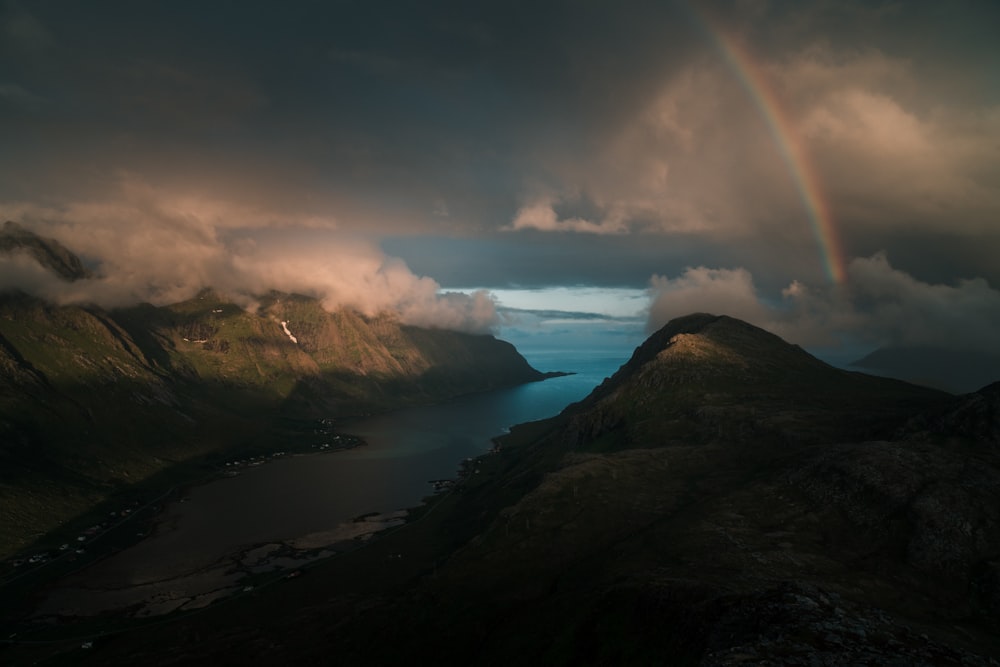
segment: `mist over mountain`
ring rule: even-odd
[[[64,280],[71,281],[92,277],[90,272],[84,268],[78,257],[54,239],[40,237],[15,222],[6,221],[0,231],[0,254],[11,255],[24,253],[31,257],[42,267],[51,271]]]
[[[464,394],[543,379],[511,345],[488,335],[409,326],[391,311],[368,316],[347,307],[329,311],[317,298],[271,291],[255,295],[254,310],[215,291],[203,290],[192,299],[159,307],[148,303],[108,310],[89,303],[60,305],[10,288],[0,294],[0,492],[8,510],[0,520],[3,552],[40,535],[89,505],[180,462],[241,446],[261,446],[291,420],[344,417],[434,402]],[[77,257],[61,245],[8,222],[0,236],[0,253],[20,267],[46,275],[49,281],[67,285],[91,278]]]
[[[0,290],[18,290],[60,305],[97,305],[104,308],[122,308],[144,303],[164,306],[190,299],[205,288],[213,288],[250,311],[258,306],[258,296],[273,290],[315,297],[329,311],[347,308],[374,317],[391,311],[405,324],[482,334],[494,332],[500,320],[493,301],[484,290],[469,294],[440,291],[439,283],[430,278],[413,274],[403,261],[386,255],[375,244],[355,235],[313,234],[306,228],[292,234],[263,230],[238,233],[217,227],[216,222],[164,211],[162,216],[139,216],[129,210],[85,210],[78,220],[61,217],[33,224],[31,229],[8,220],[0,232]],[[95,269],[89,272],[74,253],[81,253]]]

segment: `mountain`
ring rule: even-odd
[[[41,265],[64,280],[71,281],[90,277],[90,273],[75,254],[53,239],[41,237],[12,221],[6,221],[0,231],[0,254],[9,254],[24,253],[31,257]]]
[[[956,393],[966,393],[974,391],[996,380],[1000,375],[1000,353],[991,354],[970,349],[960,349],[927,346],[923,347],[892,347],[880,348],[854,362],[851,366],[876,374],[883,375]]]
[[[1000,652],[1000,465],[997,385],[963,398],[897,381],[832,368],[763,330],[729,317],[698,314],[672,321],[652,336],[612,378],[554,419],[518,426],[499,441],[498,452],[475,460],[455,491],[441,498],[407,526],[310,571],[308,576],[162,627],[137,630],[108,640],[101,657],[105,664],[242,662],[265,664],[310,663],[334,654],[345,663],[537,664],[818,665],[862,664],[985,665]],[[172,655],[178,637],[186,638],[182,652]]]
[[[369,318],[348,309],[327,312],[317,300],[299,295],[275,293],[261,295],[259,308],[252,313],[209,289],[188,301],[160,307],[146,304],[109,311],[92,305],[54,305],[19,291],[0,292],[0,500],[6,509],[0,516],[0,553],[20,547],[82,511],[149,478],[206,455],[231,456],[234,447],[244,451],[270,451],[290,434],[311,433],[316,420],[351,416],[436,401],[548,377],[531,367],[512,345],[489,336],[406,326],[389,314]],[[3,252],[25,252],[65,280],[84,279],[89,275],[73,253],[10,222],[0,235]]]
[[[669,444],[673,442],[710,441],[725,439],[754,444],[758,447],[881,437],[904,416],[942,399],[942,394],[903,383],[834,368],[764,330],[726,316],[694,314],[671,321],[639,347],[617,374],[598,387],[588,399],[567,411],[575,414],[569,426],[571,440],[607,448]]]

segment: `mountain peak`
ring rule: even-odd
[[[617,373],[594,392],[593,398],[599,399],[610,394],[625,381],[643,375],[663,375],[662,380],[677,384],[695,378],[702,381],[709,376],[726,377],[730,382],[776,372],[784,376],[797,369],[807,372],[823,369],[834,370],[800,348],[763,329],[729,316],[704,313],[695,313],[672,319],[637,348],[630,359]]]
[[[837,369],[763,329],[732,317],[698,313],[672,320],[638,347],[630,360],[583,401],[567,409],[573,425],[570,439],[581,444],[615,431],[620,442],[664,442],[678,439],[768,440],[790,442],[819,442],[884,434],[889,426],[895,428],[914,406],[940,401],[945,394],[895,381]],[[855,411],[870,403],[880,405],[865,418],[854,418]]]
[[[14,221],[6,221],[0,231],[0,254],[13,254],[17,252],[25,252],[42,266],[53,272],[61,278],[70,282],[90,277],[90,273],[83,265],[78,256],[54,239],[42,237]]]

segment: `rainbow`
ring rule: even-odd
[[[708,20],[699,21],[706,29],[711,41],[715,44],[758,110],[790,174],[803,205],[807,212],[822,255],[827,274],[833,283],[840,284],[845,280],[845,262],[829,206],[820,183],[817,172],[808,155],[794,125],[788,117],[763,71],[740,46],[721,29],[714,27]]]

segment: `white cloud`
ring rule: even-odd
[[[868,258],[855,259],[848,265],[848,280],[841,286],[810,286],[794,281],[782,291],[782,302],[767,300],[759,294],[749,273],[742,269],[723,269],[689,268],[678,278],[652,277],[648,328],[656,330],[672,318],[699,311],[734,316],[774,332],[791,342],[806,346],[832,346],[855,343],[883,346],[940,346],[996,352],[996,333],[1000,328],[1000,292],[981,279],[961,280],[952,285],[926,283],[892,267],[883,252]]]
[[[682,275],[673,279],[657,275],[652,276],[650,283],[651,302],[649,316],[649,328],[655,330],[673,318],[696,312],[724,314],[755,323],[766,322],[769,318],[769,309],[760,301],[750,273],[744,269],[710,269],[705,267],[687,268]]]
[[[6,259],[0,267],[0,287],[16,287],[62,303],[92,302],[111,307],[146,301],[162,305],[189,298],[204,287],[213,287],[251,305],[255,294],[274,289],[319,297],[327,308],[350,307],[369,315],[394,310],[405,323],[475,332],[490,332],[499,322],[492,299],[487,293],[438,295],[440,287],[434,279],[414,275],[403,261],[385,255],[374,243],[326,229],[315,229],[315,220],[290,218],[221,201],[198,200],[193,202],[132,184],[113,202],[79,202],[57,209],[26,205],[0,206],[0,216],[26,223],[42,235],[53,237],[88,259],[99,262],[97,278],[69,283],[48,278],[17,257]]]

